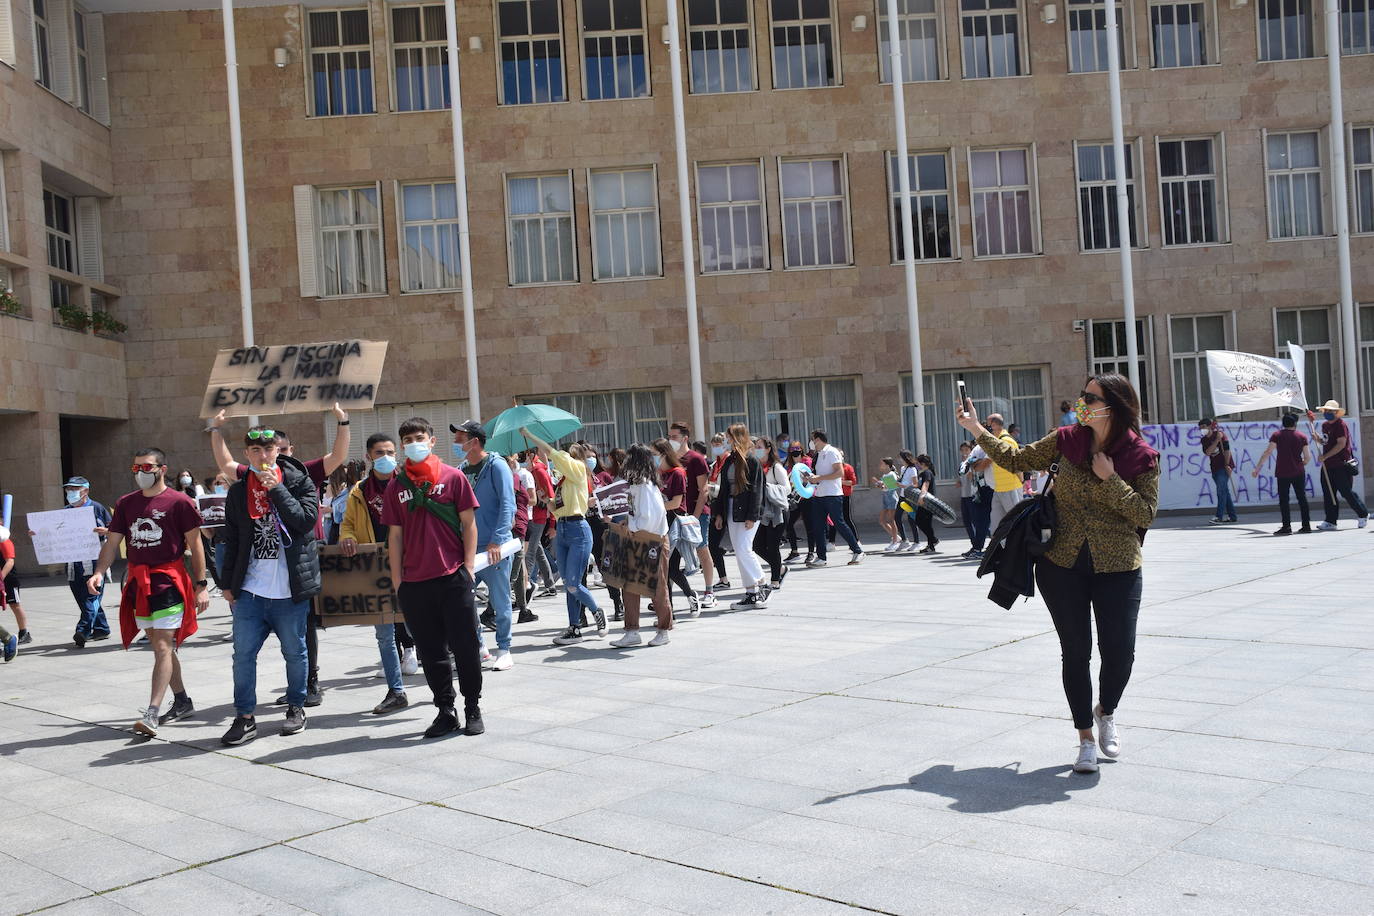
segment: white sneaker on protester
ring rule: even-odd
[[[850,566],[859,564],[865,559],[865,554],[861,551],[851,553],[851,558],[848,564]]]
[[[492,658],[490,651],[484,646],[481,649],[481,661],[484,665],[490,662]]]
[[[904,539],[899,541],[894,551],[894,552],[899,553],[906,552],[913,546],[911,542]]]
[[[491,671],[503,671],[510,670],[513,666],[513,656],[509,650],[499,650],[492,656],[491,667]]]
[[[615,648],[629,648],[642,646],[643,642],[639,630],[626,630],[623,636],[618,639],[611,641],[609,645]]]
[[[1368,520],[1368,515],[1359,519],[1357,523],[1357,527],[1361,529],[1365,528],[1367,524]]]
[[[1120,746],[1118,734],[1113,716],[1105,716],[1101,714],[1101,705],[1094,708],[1094,718],[1098,733],[1098,741],[1102,754],[1109,758],[1117,758],[1120,753]]]
[[[901,542],[890,542],[883,550],[884,553],[891,553],[901,548]]]
[[[657,629],[653,638],[649,641],[647,645],[655,647],[665,645],[671,641],[668,630]]]
[[[1338,526],[1334,523],[1323,521],[1317,527],[1317,531],[1330,531],[1337,530]]]
[[[401,660],[401,671],[403,675],[413,675],[418,673],[419,665],[415,650],[412,646],[404,649],[404,654]]]
[[[1073,766],[1073,772],[1083,774],[1089,774],[1098,772],[1099,768],[1097,761],[1097,750],[1095,742],[1090,738],[1080,740],[1078,756]]]

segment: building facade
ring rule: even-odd
[[[472,271],[482,405],[468,406],[442,5],[373,1],[348,5],[249,5],[236,13],[255,325],[260,344],[358,336],[391,341],[378,410],[357,433],[418,409],[439,420],[492,415],[517,400],[554,400],[585,417],[594,441],[618,443],[663,432],[669,419],[692,415],[665,7],[633,0],[486,0],[457,8],[471,221]],[[0,488],[53,504],[62,472],[76,468],[114,493],[127,485],[121,462],[134,441],[163,445],[175,465],[210,472],[198,412],[214,351],[240,342],[221,13],[157,0],[0,0],[0,129],[8,234],[0,260],[22,302],[19,316],[1,317]],[[912,441],[914,417],[898,222],[885,3],[868,0],[688,0],[681,8],[693,226],[707,412],[713,429],[738,419],[774,434],[825,426],[864,470]],[[929,446],[943,477],[954,463],[953,380],[962,373],[983,410],[999,409],[1029,437],[1052,427],[1090,369],[1125,368],[1101,1],[900,0],[897,34],[903,45]],[[1288,340],[1306,347],[1312,399],[1340,398],[1346,372],[1358,372],[1366,406],[1374,405],[1374,306],[1359,308],[1360,366],[1341,365],[1323,13],[1308,0],[1126,0],[1120,9],[1143,388],[1151,421],[1190,422],[1208,413],[1203,349],[1279,353]],[[1374,301],[1374,93],[1374,18],[1365,0],[1341,6],[1355,300]],[[70,331],[69,300],[128,326],[121,334]],[[295,415],[286,424],[306,451],[324,447],[330,423]],[[71,200],[74,260],[62,260],[61,197]]]

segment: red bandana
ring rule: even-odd
[[[255,469],[250,468],[247,478],[248,490],[247,498],[249,515],[254,519],[262,518],[269,514],[271,507],[268,491],[263,485]],[[283,475],[279,465],[274,468],[277,482],[280,483]]]
[[[438,483],[440,470],[442,463],[435,455],[431,454],[418,464],[407,459],[404,464],[404,470],[409,479],[417,485],[427,481],[431,488]]]

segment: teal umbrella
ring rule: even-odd
[[[504,455],[511,455],[534,446],[518,433],[523,426],[550,444],[582,428],[582,421],[573,414],[546,404],[530,404],[512,407],[502,412],[486,426],[488,436],[487,448]]]

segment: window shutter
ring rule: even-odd
[[[10,243],[8,227],[8,215],[4,171],[4,155],[0,152],[0,251],[10,251]],[[4,6],[4,2],[0,2],[0,7]]]
[[[316,190],[310,185],[296,185],[294,189],[294,201],[298,257],[300,296],[305,298],[318,296],[315,205]]]
[[[72,23],[70,3],[66,0],[50,0],[47,7],[48,19],[48,36],[50,51],[50,64],[52,80],[52,91],[60,97],[68,101],[75,101],[75,94],[73,73],[74,61],[72,51]]]
[[[6,0],[0,3],[0,61],[3,61],[13,67],[17,65],[12,8],[12,3]]]
[[[90,86],[90,113],[97,120],[106,126],[110,125],[110,109],[107,77],[105,44],[102,14],[86,14],[86,36]]]
[[[104,282],[103,260],[101,246],[100,206],[97,197],[77,197],[75,201],[77,236],[78,269],[81,276],[97,282]]]

